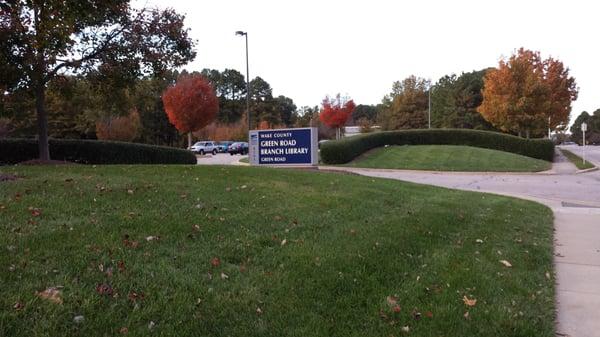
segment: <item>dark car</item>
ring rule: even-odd
[[[228,148],[235,142],[232,141],[220,141],[219,143],[218,141],[217,148],[218,152],[223,153],[224,153],[228,152]]]
[[[248,153],[248,143],[244,142],[238,142],[231,144],[228,148],[227,152],[231,155],[238,154],[244,155]]]

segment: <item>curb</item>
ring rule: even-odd
[[[600,168],[599,168],[595,166],[596,167],[594,167],[587,169],[579,170],[575,172],[575,174],[579,174],[591,172],[599,170]]]

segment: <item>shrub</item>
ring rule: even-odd
[[[138,135],[141,127],[140,116],[136,110],[132,110],[128,116],[111,116],[103,119],[96,122],[96,135],[98,139],[105,140],[123,141],[130,142],[134,140]]]
[[[356,136],[336,141],[330,141],[323,144],[321,148],[321,160],[327,164],[340,164],[347,163],[368,150],[387,145],[464,145],[492,149],[509,152],[552,162],[554,154],[554,144],[548,139],[526,139],[510,135],[495,132],[475,130],[455,129],[441,129],[425,130],[414,130],[388,131]]]
[[[52,139],[49,142],[51,159],[87,164],[196,164],[196,158],[192,152],[182,149],[160,146],[112,141],[80,140]],[[36,139],[9,139],[0,139],[0,164],[13,164],[38,158],[38,144]]]

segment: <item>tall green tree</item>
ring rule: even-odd
[[[281,95],[273,99],[273,101],[275,112],[279,114],[279,117],[281,121],[285,126],[290,127],[294,124],[297,117],[297,108],[292,99],[285,96]]]
[[[374,105],[359,104],[355,108],[352,113],[351,122],[355,124],[361,120],[366,120],[370,122],[370,123],[374,123],[377,119],[378,114],[379,110],[378,106]]]
[[[46,95],[48,83],[58,75],[67,73],[71,74],[95,70],[103,74],[118,74],[122,77],[133,78],[144,74],[157,73],[169,68],[184,65],[195,57],[193,42],[183,24],[184,17],[171,9],[163,10],[143,8],[139,10],[132,8],[129,0],[17,0],[0,2],[0,61],[1,69],[0,86],[11,92],[21,89],[29,91],[35,98],[40,159],[49,159],[48,135],[48,121]]]
[[[428,91],[428,81],[422,78],[412,75],[402,81],[394,82],[391,93],[385,96],[382,102],[383,108],[380,118],[381,125],[384,130],[405,129],[414,129],[427,127]]]
[[[600,109],[597,109],[591,116],[588,112],[584,111],[576,118],[572,125],[570,129],[571,133],[571,139],[579,144],[583,144],[583,133],[581,129],[581,125],[585,122],[587,124],[586,139],[586,143],[591,144],[600,144]]]
[[[233,123],[238,121],[245,111],[246,107],[245,101],[246,93],[246,87],[245,78],[239,71],[232,69],[226,69],[222,72],[214,69],[203,69],[201,74],[211,82],[219,99],[219,113],[217,117],[217,121],[224,123]]]
[[[431,88],[431,123],[433,128],[459,128],[480,129],[489,130],[494,129],[492,125],[484,119],[477,110],[483,99],[482,94],[485,73],[487,69],[464,73],[459,76],[454,74],[445,76],[439,79],[437,83]]]

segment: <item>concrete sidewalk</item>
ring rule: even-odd
[[[569,164],[561,160],[551,171],[540,174],[463,173],[367,169],[344,167],[322,167],[322,169],[344,171],[368,176],[394,179],[469,191],[487,192],[532,200],[546,205],[553,210],[555,218],[554,226],[555,232],[555,268],[557,279],[557,335],[575,337],[600,337],[600,171],[574,175]]]

